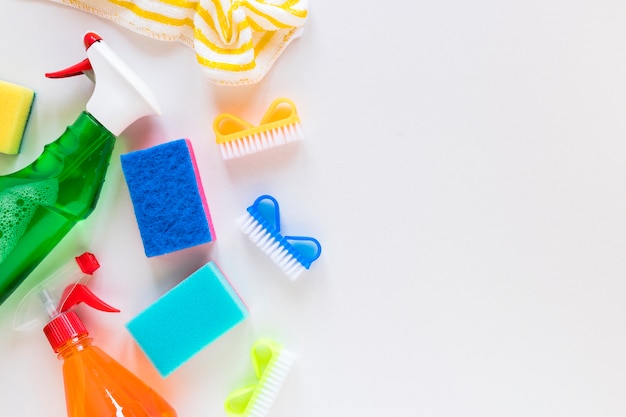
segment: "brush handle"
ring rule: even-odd
[[[295,122],[298,117],[295,104],[293,101],[287,98],[282,97],[274,100],[264,115],[260,122],[259,126],[267,125],[271,123],[284,121],[285,122]]]
[[[308,269],[310,267],[311,263],[318,259],[321,254],[322,249],[321,245],[317,239],[311,237],[299,236],[283,236],[285,240],[289,242],[291,246],[298,249],[298,258],[301,262],[304,267]],[[304,254],[304,250],[305,251],[309,252],[312,247],[315,250],[310,254]]]
[[[280,210],[278,202],[272,195],[260,195],[254,202],[252,206],[248,207],[247,211],[268,230],[273,232],[280,233]]]
[[[255,373],[258,379],[261,379],[265,371],[272,360],[276,358],[282,349],[282,345],[268,338],[261,338],[255,342],[251,350],[251,355]]]

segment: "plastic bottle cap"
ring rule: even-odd
[[[76,262],[83,273],[91,275],[101,266],[93,253],[86,252],[81,255],[75,258]]]
[[[84,44],[86,49],[87,49],[94,43],[102,40],[101,36],[93,32],[87,32],[84,36]]]
[[[74,311],[70,311],[62,313],[47,324],[43,330],[53,350],[58,353],[58,349],[68,341],[76,337],[83,335],[87,335],[88,331],[79,317]]]

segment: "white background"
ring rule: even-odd
[[[93,89],[86,77],[50,81],[42,75],[84,59],[82,34],[93,29],[153,88],[164,115],[139,121],[118,140],[99,205],[90,218],[76,227],[34,274],[40,277],[60,266],[67,257],[86,249],[97,254],[103,267],[92,281],[93,291],[123,311],[117,315],[79,309],[98,345],[154,387],[174,405],[181,417],[221,416],[226,394],[252,380],[249,346],[260,336],[273,337],[300,356],[269,415],[276,417],[348,416],[511,417],[609,417],[626,415],[626,121],[626,3],[617,0],[433,1],[313,1],[304,35],[289,46],[263,81],[249,87],[217,87],[203,75],[192,51],[181,44],[155,41],[74,9],[42,0],[3,0],[0,12],[0,78],[32,87],[38,95],[19,157],[0,156],[1,173],[9,173],[29,163],[78,116]],[[217,235],[217,242],[155,258],[145,258],[118,155],[182,137],[192,140]],[[220,266],[250,307],[250,319],[205,349],[165,380],[160,377],[136,346],[123,325],[163,293],[211,259]],[[0,306],[0,416],[61,417],[65,415],[61,368],[40,330],[25,334],[11,331],[17,296]],[[271,101],[283,95],[296,101],[307,139],[299,144],[228,163],[221,160],[211,127],[214,116],[227,111],[257,122]],[[319,238],[324,248],[321,258],[293,284],[237,229],[235,221],[258,194],[273,194],[281,204],[284,229]]]

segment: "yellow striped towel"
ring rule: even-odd
[[[109,20],[138,33],[160,40],[179,41],[194,50],[198,61],[213,83],[217,84],[234,85],[252,84],[260,81],[289,43],[300,36],[308,16],[308,0],[50,0],[58,3],[65,4]]]

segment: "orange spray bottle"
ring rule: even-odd
[[[48,313],[51,319],[44,328],[44,332],[54,350],[63,362],[63,373],[68,417],[177,417],[176,412],[170,404],[134,374],[95,345],[86,328],[76,312],[68,309],[82,302],[93,308],[107,312],[120,312],[95,296],[87,286],[79,283],[66,287],[59,306],[54,309],[53,304],[45,290],[39,292],[44,304],[48,306]]]

